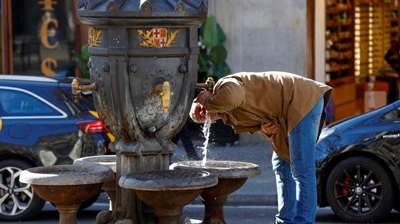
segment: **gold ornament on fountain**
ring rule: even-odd
[[[171,98],[171,97],[173,94],[173,92],[171,92],[171,86],[168,81],[164,81],[163,84],[158,84],[156,87],[156,91],[160,96],[161,94],[162,100],[162,105],[164,113],[167,113],[169,109]]]

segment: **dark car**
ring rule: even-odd
[[[317,145],[316,155],[319,202],[320,207],[329,206],[343,220],[353,223],[357,222],[364,223],[376,222],[385,218],[392,209],[398,210],[400,205],[399,195],[400,185],[400,100],[373,111],[357,116],[349,118],[327,126],[323,129]]]
[[[60,79],[32,76],[0,75],[0,200],[0,220],[26,220],[40,212],[45,202],[35,194],[31,186],[19,182],[19,176],[22,170],[32,167],[65,164],[72,164],[75,158],[109,153],[108,146],[110,139],[101,121],[96,116],[96,112],[89,109],[93,108],[91,94],[84,95],[80,102],[75,103],[71,91],[71,79]]]

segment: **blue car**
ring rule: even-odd
[[[34,193],[33,188],[29,185],[18,182],[21,171],[31,167],[64,164],[72,164],[75,159],[81,157],[111,153],[108,148],[110,138],[108,133],[94,111],[93,101],[90,94],[84,95],[80,102],[75,103],[71,90],[71,80],[50,78],[34,76],[0,75],[0,200],[0,220],[14,221],[31,219],[40,212],[45,202]]]
[[[329,125],[324,128],[317,144],[316,157],[319,203],[320,207],[329,206],[342,220],[352,223],[365,223],[376,222],[383,219],[394,209],[399,210],[400,202],[399,198],[400,186],[400,100],[373,111],[343,120]]]

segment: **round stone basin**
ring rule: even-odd
[[[103,211],[99,212],[96,218],[96,223],[109,223],[112,219],[112,212],[115,208],[116,204],[116,188],[117,190],[116,175],[117,170],[116,166],[117,156],[115,155],[97,155],[99,156],[94,156],[82,157],[74,160],[74,165],[79,165],[90,166],[94,165],[101,166],[105,166],[111,169],[114,173],[114,178],[111,180],[106,182],[102,184],[102,189],[105,190],[107,195],[109,199],[109,207],[108,211]]]
[[[55,165],[53,166],[46,166],[30,168],[22,172],[20,176],[20,182],[31,184],[38,196],[47,201],[57,204],[79,204],[94,197],[101,191],[101,187],[103,183],[113,179],[115,174],[108,167],[100,166],[68,165]]]
[[[224,217],[223,208],[227,200],[229,194],[233,193],[245,183],[249,177],[254,177],[260,175],[261,173],[259,166],[252,163],[233,161],[220,161],[208,160],[203,166],[203,161],[183,161],[171,164],[169,169],[176,170],[201,170],[209,172],[218,177],[218,184],[214,186],[204,189],[201,194],[201,198],[205,208],[204,217],[202,223],[205,224],[226,224]]]
[[[29,183],[33,185],[51,185],[56,186],[75,185],[79,185],[101,183],[108,181],[114,177],[112,170],[107,167],[102,166],[70,165],[55,165],[51,166],[45,166],[30,168],[22,172],[20,176],[20,181],[25,183]]]
[[[116,164],[117,156],[115,155],[99,155],[97,156],[91,156],[79,158],[74,160],[74,165],[82,165],[86,166],[99,165],[105,166],[111,169],[114,173],[114,177],[115,177],[117,171]],[[109,181],[104,183],[102,188],[105,190],[115,190],[116,188],[116,183],[115,178],[113,178],[113,179]]]
[[[132,173],[121,176],[119,180],[119,185],[124,188],[133,189],[138,197],[147,204],[153,207],[158,218],[160,224],[178,223],[179,220],[182,214],[183,207],[191,202],[201,193],[204,188],[208,188],[216,185],[218,181],[217,177],[205,171],[185,170],[160,170],[154,171]]]
[[[100,155],[96,156],[91,156],[75,159],[73,164],[81,164],[85,165],[86,164],[91,165],[89,164],[97,165],[95,164],[106,166],[110,168],[115,174],[116,172],[116,162],[117,158],[116,155]]]
[[[252,163],[236,161],[224,161],[210,160],[206,162],[204,167],[202,161],[183,161],[171,164],[169,169],[187,169],[204,170],[209,172],[215,175],[220,179],[235,179],[253,177],[260,175],[261,171],[258,165]]]
[[[213,186],[217,184],[217,177],[205,171],[186,170],[153,170],[155,171],[140,172],[127,174],[123,176],[119,179],[119,185],[124,188],[137,190],[148,191],[172,191],[185,190],[200,189]]]

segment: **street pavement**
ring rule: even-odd
[[[227,224],[270,224],[274,223],[274,218],[277,209],[276,206],[224,206],[224,218]],[[15,224],[25,223],[28,224],[59,224],[59,215],[55,208],[49,203],[46,204],[42,212],[33,220],[21,222],[0,222],[0,223]],[[94,205],[77,213],[78,224],[95,224],[96,216],[101,210],[108,210],[108,204],[102,203],[95,203]],[[204,211],[204,206],[200,205],[186,205],[183,210],[183,217],[190,220],[192,224],[200,224],[203,217]],[[347,224],[342,221],[328,208],[318,209],[315,224]],[[380,224],[392,224],[399,223],[400,220],[397,213],[392,213]]]

